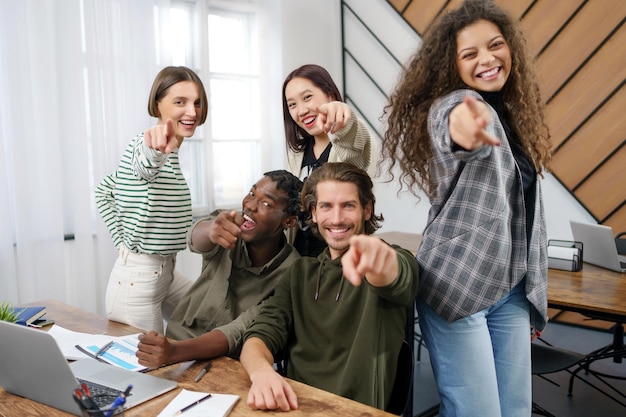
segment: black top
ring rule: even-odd
[[[488,104],[492,106],[498,115],[504,129],[521,176],[524,193],[526,220],[527,242],[529,241],[534,217],[534,213],[533,208],[535,204],[535,183],[537,176],[534,166],[524,151],[517,134],[511,127],[511,121],[510,114],[504,102],[502,92],[484,92],[480,91],[479,93],[485,100]]]

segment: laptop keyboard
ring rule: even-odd
[[[124,392],[113,388],[77,378],[80,384],[86,384],[89,389],[91,393],[92,399],[98,407],[102,408],[106,406],[111,404],[116,399],[119,394]]]

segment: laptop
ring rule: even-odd
[[[570,221],[571,228],[575,241],[579,241],[583,243],[583,261],[592,264],[618,272],[626,273],[626,256],[619,255],[611,227],[603,225],[583,223],[574,221]]]
[[[130,371],[89,358],[79,360],[71,363],[67,362],[54,338],[45,331],[21,325],[0,321],[0,384],[6,391],[50,406],[78,416],[82,414],[71,393],[79,386],[79,380],[106,386],[122,392],[131,384],[134,385],[130,394],[126,399],[125,409],[133,407],[177,387],[176,382],[143,373]],[[107,409],[109,404],[100,407]],[[111,403],[116,399],[112,397]]]

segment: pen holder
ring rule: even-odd
[[[97,410],[81,410],[82,416],[85,417],[101,417],[106,416],[108,411],[110,411],[110,409],[106,408],[107,409]],[[123,417],[124,415],[124,407],[122,406],[118,406],[115,410],[111,416],[119,417]]]
[[[99,410],[93,410],[81,408],[82,417],[101,417],[108,416],[110,411],[113,410],[110,408],[103,408]],[[120,404],[122,405],[117,406],[110,415],[117,417],[124,417],[124,404]],[[98,395],[93,396],[98,398]]]

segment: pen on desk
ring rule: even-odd
[[[197,375],[194,380],[196,382],[198,382],[211,367],[212,363],[210,360]]]
[[[110,341],[99,349],[95,354],[96,358],[102,355],[113,345],[114,341]]]
[[[211,398],[211,394],[207,394],[207,395],[201,398],[185,407],[173,414],[175,416],[179,415],[187,411],[193,407],[210,398]]]
[[[106,413],[104,417],[112,417],[118,407],[122,405],[126,402],[126,397],[128,397],[133,386],[130,384],[123,393],[119,394],[118,396],[110,407],[109,409]]]

